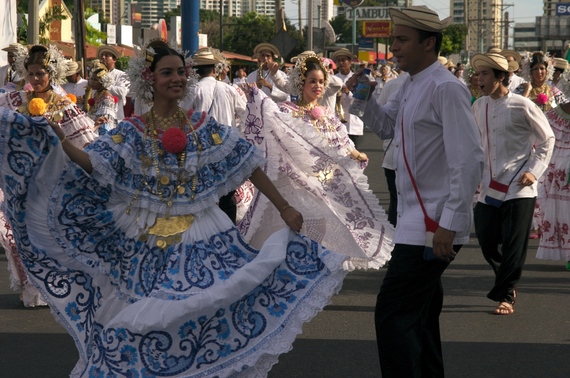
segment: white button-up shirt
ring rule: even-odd
[[[349,113],[350,106],[351,106],[353,101],[353,97],[352,92],[347,93],[349,94],[343,93],[341,95],[341,102],[343,109],[345,117],[347,121],[345,124],[349,135],[363,135],[364,124],[362,120],[358,117]],[[339,72],[335,76],[341,79],[344,86],[348,79],[354,75],[352,71],[345,75],[344,75]]]
[[[112,83],[107,90],[119,99],[118,105],[117,116],[117,120],[120,122],[124,117],[124,113],[123,106],[125,105],[126,99],[130,89],[130,82],[127,74],[124,72],[115,68],[106,75],[110,75],[113,78]]]
[[[405,164],[402,146],[402,129],[404,133],[405,154],[428,216],[444,228],[456,232],[453,244],[464,244],[468,242],[472,218],[472,203],[474,192],[482,176],[484,158],[480,135],[470,107],[471,95],[467,88],[436,60],[432,65],[417,74],[406,79],[399,91],[392,96],[386,105],[382,107],[374,95],[368,102],[363,119],[365,124],[384,139],[394,137],[393,145],[396,162],[396,184],[398,192],[398,223],[394,240],[398,244],[425,245],[426,240],[424,216]]]
[[[537,186],[538,180],[548,167],[555,141],[553,133],[546,117],[537,105],[527,98],[510,93],[496,100],[488,96],[481,97],[473,105],[473,111],[482,136],[482,141],[485,152],[485,168],[480,188],[479,202],[484,202],[490,181],[490,163],[494,180],[507,185],[511,182],[505,200],[517,198],[532,198],[537,196]],[[533,174],[537,180],[530,186],[522,186],[517,183],[519,176],[527,171]],[[487,132],[487,120],[488,122],[489,136]]]
[[[272,88],[271,90],[267,87],[263,87],[261,90],[275,102],[283,102],[289,100],[289,95],[278,88],[274,84],[270,74],[270,70],[262,70],[262,77],[272,84]],[[259,73],[259,68],[249,74],[246,79],[246,83],[256,83]],[[283,71],[279,70],[276,75],[286,79],[286,75]]]

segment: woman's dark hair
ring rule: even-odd
[[[171,48],[162,40],[160,40],[151,42],[148,46],[154,49],[155,54],[151,64],[149,68],[153,73],[157,64],[163,57],[168,56],[176,56],[180,57],[183,65],[185,65],[185,60],[183,56],[175,50]]]
[[[433,32],[416,29],[418,31],[419,35],[419,41],[420,43],[433,36],[436,40],[434,47],[434,51],[438,56],[441,49],[443,37],[443,34],[440,32]]]
[[[36,64],[46,68],[46,61],[48,57],[48,51],[46,47],[40,45],[36,45],[31,47],[29,51],[28,56],[24,62],[24,67],[28,70],[28,66]]]
[[[532,57],[530,63],[530,67],[531,69],[535,67],[534,66],[538,64],[542,64],[546,67],[548,67],[548,62],[543,54],[538,53],[534,53]]]
[[[502,80],[502,85],[506,87],[508,87],[510,80],[509,73],[501,70],[495,69],[493,67],[492,71],[493,70],[495,78],[500,78],[501,75],[505,75],[504,76]]]
[[[320,62],[314,60],[318,58],[308,58],[305,64],[306,69],[305,74],[305,78],[309,72],[316,70],[321,70],[323,73],[326,80],[328,73],[321,65]]]

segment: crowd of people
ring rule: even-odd
[[[159,39],[138,48],[124,73],[115,66],[121,54],[111,45],[100,46],[84,77],[83,64],[64,57],[55,46],[23,46],[15,42],[4,48],[9,63],[0,69],[0,201],[0,240],[8,258],[12,288],[19,292],[24,307],[48,306],[73,338],[81,356],[71,376],[265,376],[280,354],[288,351],[302,326],[326,306],[350,270],[388,267],[376,302],[375,323],[382,377],[444,376],[439,323],[443,300],[442,275],[467,241],[473,225],[484,257],[495,273],[495,284],[486,296],[497,304],[494,315],[513,315],[530,237],[540,237],[537,258],[563,260],[570,271],[569,158],[570,93],[568,61],[542,52],[525,53],[496,49],[474,55],[467,64],[453,64],[440,55],[443,29],[450,23],[425,6],[416,6],[391,10],[394,62],[377,65],[363,117],[349,113],[357,83],[364,73],[354,53],[342,47],[326,58],[308,50],[293,58],[288,70],[281,69],[279,49],[270,43],[260,43],[253,51],[259,67],[250,73],[239,67],[230,81],[231,64],[218,49],[201,48],[191,56]],[[387,212],[380,206],[363,171],[370,159],[357,145],[367,126],[385,143],[383,168],[391,198]]]

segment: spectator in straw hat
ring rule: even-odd
[[[440,20],[437,13],[424,6],[413,6],[402,10],[391,8],[390,15],[394,26],[392,34],[393,40],[391,49],[400,67],[410,75],[384,106],[380,105],[374,96],[369,100],[363,118],[364,122],[384,140],[394,136],[394,155],[396,162],[396,186],[398,190],[398,218],[391,260],[378,296],[375,315],[377,338],[382,377],[444,377],[444,369],[439,327],[439,321],[443,300],[441,276],[463,244],[468,243],[472,216],[472,199],[481,177],[484,157],[479,132],[471,110],[471,93],[437,60],[443,37],[442,32],[451,19]],[[354,87],[361,71],[350,80],[349,87]]]
[[[470,61],[478,73],[478,80],[483,96],[474,103],[473,112],[481,133],[486,155],[484,172],[477,203],[474,210],[474,219],[476,234],[485,259],[491,266],[496,276],[494,286],[486,297],[499,303],[493,313],[499,315],[508,315],[514,313],[514,306],[517,295],[516,286],[520,278],[526,257],[528,241],[536,202],[538,180],[548,167],[554,145],[554,135],[547,119],[539,108],[530,100],[522,96],[512,94],[508,89],[509,72],[509,63],[505,57],[498,53],[474,54]]]
[[[522,57],[517,51],[511,50],[503,50],[499,53],[505,57],[509,64],[509,83],[508,87],[509,91],[514,93],[515,89],[527,81],[516,73],[520,70],[520,64]]]
[[[85,88],[88,84],[88,81],[82,77],[82,69],[77,62],[71,60],[66,61],[67,66],[67,70],[66,77],[67,83],[62,84],[61,87],[64,89],[66,93],[75,95],[77,99],[76,105],[84,110],[83,105],[84,104]]]
[[[349,113],[350,106],[352,105],[353,99],[353,92],[346,86],[346,82],[353,76],[352,65],[353,60],[358,58],[346,48],[342,48],[334,51],[331,58],[337,64],[338,72],[335,76],[341,79],[343,83],[340,93],[341,93],[339,104],[337,107],[337,116],[342,122],[344,118],[348,134],[353,143],[357,146],[357,142],[358,136],[363,135],[364,124],[361,119],[356,116]]]
[[[547,81],[547,84],[552,87],[556,87],[562,92],[563,92],[566,98],[570,98],[570,84],[567,77],[568,73],[568,67],[569,65],[567,60],[562,58],[553,58],[552,63],[554,67],[553,77],[552,80]]]
[[[264,93],[272,98],[276,102],[281,102],[286,101],[290,98],[288,94],[273,86],[273,80],[269,77],[270,73],[268,65],[276,62],[279,57],[279,50],[273,45],[269,43],[259,43],[254,49],[254,55],[251,57],[258,60],[259,68],[248,75],[246,79],[248,83],[256,83],[257,86],[262,89]],[[276,74],[283,78],[287,75],[281,71]]]
[[[16,83],[23,79],[18,74],[15,65],[16,59],[19,54],[27,55],[27,49],[19,43],[13,43],[8,46],[1,49],[7,53],[7,62],[9,63],[1,67],[0,68],[0,87],[5,86],[10,83]]]
[[[116,68],[116,62],[120,55],[118,51],[113,46],[107,45],[101,45],[97,51],[97,57],[107,68],[113,84],[109,88],[105,88],[113,95],[119,99],[117,114],[117,121],[124,119],[124,107],[129,93],[130,85],[128,75],[124,72]]]

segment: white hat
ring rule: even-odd
[[[488,67],[502,71],[507,72],[511,72],[511,68],[508,61],[503,55],[496,53],[490,53],[482,54],[478,53],[473,55],[471,59],[471,64],[477,72],[482,67]]]
[[[390,8],[389,10],[391,19],[394,26],[405,26],[420,30],[432,32],[442,32],[445,28],[451,24],[451,17],[441,20],[436,12],[424,6],[413,6],[400,10],[397,8]]]
[[[335,51],[334,52],[331,57],[332,60],[334,61],[338,61],[338,60],[341,56],[345,56],[351,59],[352,60],[357,58],[351,51],[345,48],[342,48]]]

